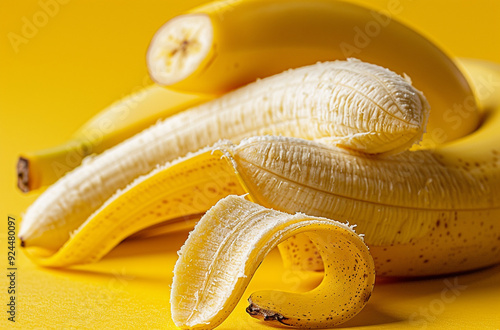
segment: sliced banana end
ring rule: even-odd
[[[200,65],[207,56],[212,47],[213,33],[213,28],[209,16],[202,14],[186,14],[174,18],[167,22],[157,31],[150,44],[147,55],[147,63],[149,72],[152,79],[160,85],[171,85],[184,79],[193,73]]]

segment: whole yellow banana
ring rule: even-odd
[[[385,67],[399,74],[408,74],[412,79],[414,86],[423,92],[433,109],[425,140],[431,146],[453,140],[472,132],[479,125],[480,119],[474,97],[466,80],[453,61],[428,40],[416,32],[388,16],[344,1],[326,0],[223,0],[204,5],[172,19],[159,29],[152,41],[147,56],[148,67],[152,80],[175,89],[208,93],[218,93],[225,92],[253,81],[288,69],[324,61],[353,57]]]
[[[51,148],[29,152],[23,152],[19,157],[17,168],[18,178],[18,186],[21,191],[26,192],[52,184],[69,171],[80,165],[84,157],[93,154],[98,154],[149,127],[160,119],[165,118],[192,106],[210,99],[210,97],[171,91],[156,85],[151,85],[114,103],[96,115],[74,133],[71,139],[65,143]]]
[[[18,235],[25,246],[38,246],[55,251],[61,247],[75,230],[118,190],[126,188],[135,178],[148,173],[156,167],[225,138],[237,142],[246,137],[269,134],[299,137],[359,150],[368,153],[391,153],[407,148],[420,139],[429,114],[429,107],[422,95],[407,80],[384,68],[356,60],[321,63],[289,71],[261,80],[211,101],[170,117],[124,142],[89,160],[48,188],[29,208],[24,216]]]

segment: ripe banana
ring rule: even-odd
[[[53,257],[31,254],[38,263],[54,266],[61,266],[97,260],[131,232],[170,219],[174,222],[181,215],[197,215],[210,207],[212,202],[234,193],[248,192],[250,199],[262,205],[291,213],[299,211],[314,216],[346,220],[357,225],[357,231],[366,235],[366,242],[371,248],[379,275],[413,276],[442,274],[473,269],[500,262],[500,251],[498,247],[500,202],[500,99],[494,109],[485,109],[485,121],[476,132],[462,139],[428,150],[406,151],[399,154],[386,156],[369,155],[305,140],[281,137],[255,137],[246,139],[236,146],[228,142],[219,143],[214,148],[200,151],[161,168],[132,184],[124,192],[119,192],[95,213]],[[301,247],[299,253],[290,253],[285,242],[279,247],[288,265],[298,269],[317,269],[321,263],[314,248]],[[500,91],[500,68],[491,72],[497,85],[488,86],[496,96]],[[177,198],[173,205],[182,204],[182,211],[170,210],[171,198]],[[172,183],[173,188],[163,182],[174,176],[181,179]],[[175,187],[192,193],[179,194],[174,192]],[[295,246],[305,241],[298,236]],[[199,182],[211,188],[200,188]],[[132,229],[128,229],[134,221],[137,225]]]
[[[353,57],[385,67],[401,75],[405,73],[412,78],[414,86],[423,92],[433,109],[425,138],[429,147],[459,138],[468,134],[478,127],[480,120],[474,96],[465,78],[452,60],[428,40],[411,29],[384,14],[342,1],[326,0],[224,0],[210,3],[194,9],[165,23],[157,32],[151,43],[147,56],[148,69],[153,80],[158,83],[175,89],[208,93],[221,93],[253,81],[288,69],[324,61]]]
[[[291,215],[271,210],[245,200],[241,197],[230,196],[221,200],[204,215],[179,252],[179,258],[175,267],[170,299],[173,320],[178,327],[193,329],[212,329],[221,323],[229,314],[238,302],[256,270],[264,258],[277,244],[298,233],[303,233],[314,243],[323,259],[325,270],[323,281],[312,291],[302,293],[282,292],[274,290],[254,292],[249,299],[250,305],[246,310],[250,315],[268,322],[297,327],[312,328],[328,328],[344,322],[354,316],[364,307],[372,292],[375,276],[373,261],[363,240],[349,226],[329,219],[312,217],[302,214]]]
[[[21,153],[17,164],[18,186],[21,191],[26,192],[52,184],[67,172],[80,165],[84,157],[93,154],[98,154],[147,128],[162,118],[168,117],[187,108],[209,100],[210,96],[202,96],[171,91],[156,85],[152,85],[126,97],[108,107],[91,119],[78,130],[69,141],[58,146],[42,150]]]
[[[19,236],[25,246],[37,246],[55,251],[61,247],[82,223],[119,189],[123,189],[134,179],[149,172],[157,166],[216,142],[223,137],[238,143],[244,137],[268,134],[293,136],[360,150],[367,153],[392,153],[410,146],[421,138],[429,112],[429,107],[422,95],[406,80],[385,68],[355,60],[321,63],[289,71],[261,80],[209,102],[172,116],[98,156],[92,158],[48,188],[27,210],[20,228]]]

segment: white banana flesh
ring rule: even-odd
[[[188,17],[176,17],[171,20],[160,28],[152,39],[152,43],[159,44],[163,46],[150,48],[147,54],[147,61],[153,65],[159,72],[154,78],[167,84],[182,80],[189,76],[201,63],[212,48],[213,30],[210,20],[206,15],[192,15]]]
[[[85,160],[82,165],[62,178],[39,197],[29,208],[24,216],[19,235],[24,245],[39,247],[54,251],[60,248],[68,239],[71,233],[77,229],[119,189],[123,189],[136,178],[149,172],[159,164],[163,164],[225,138],[236,143],[248,136],[269,134],[298,137],[358,150],[368,153],[393,153],[407,148],[421,138],[429,113],[429,106],[420,92],[411,86],[410,82],[386,69],[356,60],[321,63],[289,71],[261,80],[209,102],[171,117],[97,156]]]
[[[381,275],[407,276],[432,275],[468,270],[494,264],[500,261],[500,253],[497,248],[500,229],[497,219],[500,214],[500,161],[495,154],[499,139],[493,136],[491,140],[486,137],[499,127],[500,121],[494,127],[486,125],[470,138],[433,150],[422,150],[383,157],[369,156],[304,140],[272,137],[256,137],[243,141],[233,153],[236,169],[254,201],[264,206],[292,213],[298,211],[315,216],[346,220],[357,225],[357,231],[366,235],[366,242],[372,249],[377,269]],[[302,253],[292,263],[299,269],[315,269],[317,255],[311,253]],[[474,161],[468,157],[466,150],[472,146],[475,150]],[[310,266],[304,261],[313,258]],[[288,251],[282,247],[283,254]]]

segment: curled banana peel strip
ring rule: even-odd
[[[60,145],[46,149],[28,152],[22,152],[19,157],[17,166],[18,186],[21,191],[28,192],[54,183],[66,173],[80,165],[84,158],[93,154],[98,154],[147,128],[155,123],[160,119],[165,118],[203,102],[208,101],[212,97],[171,91],[157,85],[151,85],[112,104],[90,120],[74,133],[70,140]]]
[[[311,240],[321,255],[325,266],[325,273],[322,282],[312,291],[302,293],[284,292],[268,290],[253,293],[249,299],[250,305],[246,311],[254,317],[267,321],[289,326],[309,328],[322,328],[334,326],[344,322],[358,313],[364,306],[371,295],[375,278],[374,264],[367,247],[351,227],[336,221],[299,214],[292,215],[268,209],[236,196],[229,196],[221,200],[204,215],[179,252],[179,258],[175,267],[171,295],[172,317],[176,325],[182,328],[197,329],[212,329],[221,323],[234,308],[261,262],[271,249],[291,236],[302,233]]]
[[[38,247],[55,251],[60,248],[81,225],[118,190],[124,189],[135,179],[150,172],[158,166],[215,143],[221,139],[229,139],[237,143],[246,137],[269,134],[298,137],[360,150],[367,153],[393,153],[407,148],[421,138],[429,113],[429,107],[421,93],[402,77],[382,67],[352,59],[347,61],[324,62],[288,71],[263,79],[166,119],[99,155],[86,160],[83,164],[50,186],[27,210],[20,227],[19,235],[25,246]]]
[[[242,0],[230,1],[224,0],[212,2],[194,9],[167,22],[157,32],[150,45],[147,57],[148,69],[153,80],[174,89],[196,92],[220,94],[254,81],[286,70],[312,64],[321,61],[344,60],[351,57],[383,66],[401,75],[409,74],[415,87],[423,92],[433,109],[424,141],[432,146],[457,139],[470,133],[479,126],[480,120],[474,96],[465,78],[452,59],[419,33],[380,12],[342,1],[320,0],[292,0],[288,1],[272,0]],[[458,120],[466,115],[468,120]]]

